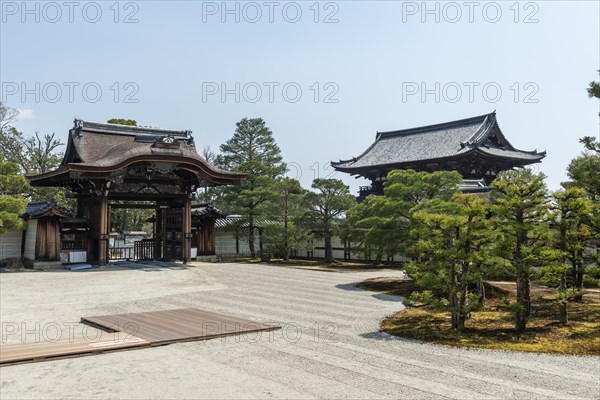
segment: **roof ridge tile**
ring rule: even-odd
[[[494,112],[473,117],[439,123],[417,127],[410,128],[398,130],[390,131],[377,132],[376,137],[387,137],[399,135],[406,135],[420,133],[424,133],[445,128],[457,126],[468,125],[481,120],[483,122],[487,118],[493,115],[495,118],[495,110]]]

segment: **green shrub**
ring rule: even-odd
[[[590,266],[586,268],[586,272],[584,275],[583,279],[583,283],[584,287],[600,287],[600,266]]]
[[[448,306],[448,300],[442,298],[438,298],[434,296],[433,292],[429,290],[425,290],[421,292],[414,292],[407,298],[402,303],[407,307],[415,307],[420,305],[423,306],[429,306],[437,308],[442,308]]]

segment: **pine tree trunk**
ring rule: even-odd
[[[564,268],[567,260],[566,257],[567,237],[566,236],[566,225],[563,223],[561,223],[560,234],[560,246],[561,256],[560,261],[563,269],[560,276],[559,293],[559,322],[563,324],[568,324],[568,313],[567,288],[567,270]]]
[[[458,300],[456,295],[457,294],[452,292],[449,296],[449,305],[451,312],[451,320],[452,328],[456,330],[460,330],[461,329],[460,324],[460,317],[459,313]]]
[[[563,324],[568,324],[568,303],[566,298],[561,298],[559,304],[559,322]],[[559,289],[559,293],[564,293],[566,297],[567,286],[566,271],[561,274],[561,279]]]
[[[454,263],[449,269],[450,290],[449,301],[449,305],[451,312],[451,318],[452,328],[456,330],[460,330],[464,329],[464,324],[465,320],[459,298],[456,293],[457,283],[457,274]],[[461,292],[461,301],[462,299],[462,290]]]
[[[577,290],[575,297],[574,295],[574,300],[577,301],[582,301],[583,297],[583,273],[580,269],[577,274],[576,288]]]
[[[559,305],[559,322],[562,324],[568,324],[568,304],[566,301],[562,301]]]
[[[464,328],[466,319],[466,315],[463,311],[463,306],[461,306],[459,299],[456,293],[451,293],[449,297],[449,305],[451,309],[451,314],[452,328],[456,330],[462,331]]]
[[[571,284],[573,288],[577,288],[578,274],[578,255],[576,250],[573,250],[571,254]],[[574,297],[574,301],[579,301],[581,300],[576,294]]]
[[[249,221],[248,242],[250,254],[252,258],[256,257],[255,245],[254,240],[254,222],[253,217],[254,216],[250,215]]]
[[[521,307],[517,310],[515,318],[515,329],[520,332],[524,331],[525,329],[531,313],[530,286],[529,275],[525,273],[526,274],[519,274],[516,279],[517,287],[517,302]]]
[[[288,212],[288,199],[289,198],[285,197],[284,210],[284,261],[288,261],[289,259],[290,248],[289,247],[289,233]]]
[[[486,295],[485,290],[485,286],[483,280],[484,279],[479,279],[477,285],[478,292],[479,296],[478,301],[482,306],[485,306],[485,297]]]
[[[468,274],[468,268],[464,266],[462,272],[460,280],[459,278],[461,290],[458,307],[459,305],[459,330],[463,330],[465,323],[467,319],[466,307],[467,299],[467,284],[463,280]]]
[[[574,279],[574,285],[576,289],[576,293],[574,297],[574,301],[582,301],[583,295],[583,253],[582,249],[577,251],[576,263]]]
[[[328,262],[334,262],[333,254],[332,249],[331,236],[330,234],[326,234],[324,238],[325,246],[325,260]]]
[[[374,262],[375,265],[379,265],[382,261],[383,256],[383,252],[380,247],[377,251],[376,256]]]

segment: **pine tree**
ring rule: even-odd
[[[586,136],[582,138],[581,137],[580,142],[589,150],[595,152],[600,155],[600,136],[598,139],[592,136]],[[587,89],[588,97],[593,98],[600,99],[600,82],[592,81],[589,85]]]
[[[267,227],[267,236],[269,243],[269,247],[273,255],[281,257],[285,260],[289,259],[291,250],[305,248],[308,241],[308,233],[301,221],[302,214],[304,213],[304,198],[307,192],[302,187],[298,180],[285,177],[277,182],[276,187],[276,196],[272,202],[273,206],[272,218],[281,223],[271,224]]]
[[[572,182],[565,183],[568,186],[576,186],[585,189],[590,197],[597,202],[600,202],[600,154],[597,154],[586,152],[577,157],[572,160],[567,168],[567,173]]]
[[[389,254],[404,253],[409,256],[410,240],[409,231],[412,217],[411,209],[423,201],[435,198],[449,200],[458,190],[458,184],[463,181],[461,175],[456,171],[419,172],[412,170],[393,170],[388,175],[384,187],[384,196],[368,196],[364,202],[352,208],[349,212],[349,222],[352,226],[350,237],[353,242],[358,244],[356,251],[369,255],[375,251],[376,261],[380,260],[384,253]]]
[[[498,229],[503,232],[503,237],[498,243],[498,254],[516,277],[517,293],[517,302],[515,306],[515,330],[520,331],[525,331],[531,312],[530,283],[533,267],[542,267],[552,256],[548,254],[549,242],[549,205],[547,188],[544,182],[545,177],[542,173],[534,174],[530,169],[524,169],[503,171],[492,184],[495,189],[492,193],[492,197],[494,204],[494,211],[498,219]]]
[[[489,210],[488,201],[476,195],[456,193],[451,200],[436,199],[426,200],[412,209],[413,221],[411,233],[415,238],[413,249],[423,255],[420,260],[411,263],[405,268],[421,287],[447,295],[453,329],[462,330],[473,309],[480,307],[479,296],[474,293],[469,293],[469,288],[479,282],[484,273],[483,268],[489,256],[490,246],[498,235],[487,219]]]
[[[332,243],[332,237],[337,233],[341,219],[346,211],[354,205],[356,201],[353,195],[350,194],[349,187],[339,180],[335,179],[315,179],[311,186],[315,191],[307,193],[306,198],[307,211],[305,215],[305,222],[317,237],[323,237],[325,244],[325,260],[329,262],[334,262]]]
[[[575,294],[574,300],[581,300],[583,291],[583,278],[586,266],[586,250],[592,246],[595,234],[588,224],[589,218],[594,212],[595,206],[585,190],[577,187],[571,187],[564,190],[554,193],[553,219],[558,235],[555,245],[556,249],[559,253],[559,261],[557,271],[559,278],[559,303],[560,307],[559,320],[563,323],[568,323],[568,304],[567,300],[568,276],[570,271],[571,285]]]
[[[277,194],[276,189],[276,181],[282,177],[286,170],[286,166],[282,159],[281,152],[273,137],[272,133],[262,118],[243,119],[236,124],[236,129],[233,137],[220,146],[220,153],[216,159],[216,164],[222,168],[247,174],[246,179],[238,186],[234,186],[224,189],[223,200],[227,211],[241,214],[248,229],[247,234],[250,252],[252,257],[256,257],[256,250],[254,244],[257,219],[268,215],[269,203],[274,200]]]

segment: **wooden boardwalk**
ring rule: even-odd
[[[0,365],[38,361],[50,359],[97,354],[104,352],[167,344],[184,341],[204,340],[240,334],[280,329],[280,326],[264,324],[239,318],[197,309],[183,309],[86,317],[81,318],[82,322],[99,328],[104,331],[99,338],[70,338],[52,342],[20,343],[0,346]]]
[[[179,341],[198,340],[204,340],[213,338],[252,332],[280,329],[279,326],[264,324],[248,320],[192,308],[181,309],[90,317],[82,317],[82,322],[111,332],[116,331],[125,332],[131,335],[148,341],[153,345],[165,344]]]
[[[49,359],[53,359],[87,355],[99,354],[107,351],[111,351],[148,346],[151,344],[143,339],[118,332],[110,333],[104,332],[98,337],[93,338],[81,337],[76,337],[54,341],[45,341],[29,343],[5,344],[0,346],[0,365],[4,365],[24,362],[43,361]]]

